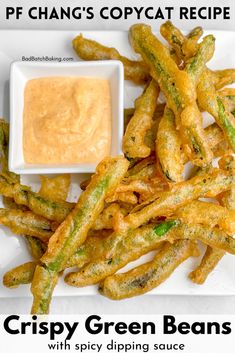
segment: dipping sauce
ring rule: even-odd
[[[26,85],[24,96],[23,139],[24,158],[26,163],[35,164],[64,164],[87,163],[95,163],[101,160],[106,156],[110,154],[111,142],[111,97],[109,81],[105,79],[81,77],[49,77],[29,80]]]

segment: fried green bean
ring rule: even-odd
[[[8,271],[4,276],[3,280],[3,284],[7,287],[12,288],[21,285],[31,283],[34,275],[34,271],[38,263],[38,260],[42,257],[46,250],[46,247],[41,247],[41,253],[39,250],[42,244],[37,244],[32,240],[38,241],[38,239],[29,236],[29,243],[32,247],[31,252],[33,256],[36,261],[23,264],[16,267]],[[100,235],[98,236],[89,236],[84,244],[80,246],[72,256],[68,260],[66,264],[64,269],[67,268],[76,266],[79,268],[83,266],[90,261],[101,256],[104,251],[105,247],[105,236]]]
[[[184,61],[187,60],[195,55],[198,49],[198,44],[197,42],[202,35],[203,31],[201,27],[196,27],[186,36],[176,27],[172,23],[171,21],[167,21],[161,25],[160,29],[160,33],[173,49],[171,54],[175,54],[175,58],[177,62],[181,67],[183,63],[184,65]]]
[[[126,234],[120,233],[114,233],[109,236],[105,244],[105,252],[101,257],[94,261],[92,261],[79,272],[73,272],[66,275],[65,280],[66,283],[73,286],[84,286],[100,282],[104,278],[114,273],[128,263],[137,259],[150,251],[158,248],[166,238],[169,230],[178,224],[178,220],[171,220],[158,225],[150,225],[134,230],[127,231]]]
[[[187,39],[190,39],[196,42],[200,39],[203,34],[203,30],[202,27],[198,26],[198,27],[193,28],[189,33],[187,36]]]
[[[235,233],[235,211],[229,210],[225,207],[223,207],[217,204],[208,202],[204,202],[197,200],[195,200],[178,209],[177,211],[173,214],[183,222],[187,222],[189,224],[193,223],[197,223],[207,225],[213,228],[217,226],[226,232],[231,235]]]
[[[223,104],[227,111],[229,111],[235,118],[235,95],[232,96],[232,95],[223,96],[221,93],[223,92],[221,91],[219,91],[219,94],[222,99]],[[228,90],[230,89],[225,89]]]
[[[215,73],[216,76],[215,81],[215,86],[216,90],[218,90],[222,88],[227,85],[233,84],[235,81],[235,69],[225,69],[223,70],[216,70]]]
[[[120,201],[122,199],[128,201],[132,201],[132,197],[134,194],[134,204],[137,204],[137,199],[134,193],[140,193],[142,197],[146,198],[148,194],[153,194],[157,191],[161,190],[167,185],[163,181],[161,176],[158,174],[155,157],[152,156],[147,158],[143,159],[139,162],[133,167],[128,170],[123,180],[120,184],[116,189],[115,193],[106,199],[106,202],[113,202],[116,200]],[[89,178],[80,184],[80,186],[84,191],[89,184],[91,179]],[[132,192],[127,194],[130,190]]]
[[[206,251],[201,261],[197,268],[189,274],[189,278],[195,283],[199,284],[203,284],[206,280],[209,275],[213,270],[226,253],[225,251],[214,247],[207,246]],[[231,189],[225,192],[221,195],[219,195],[219,200],[221,205],[225,206],[228,210],[233,211],[235,210],[235,187],[232,187]],[[235,160],[233,156],[224,156],[219,162],[220,167],[225,170],[233,172],[235,168]]]
[[[155,177],[157,173],[156,164],[156,160],[154,156],[153,156],[143,159],[134,166],[130,168],[127,172],[125,180],[133,181],[134,180],[146,180],[151,179]]]
[[[55,221],[59,223],[63,221],[73,208],[76,204],[63,201],[54,201],[47,198],[43,197],[38,193],[32,191],[29,187],[22,185],[14,180],[10,179],[8,175],[1,173],[0,176],[0,194],[13,199],[17,204],[26,206],[32,211],[36,214],[44,217],[50,220]]]
[[[103,256],[95,261],[91,262],[79,271],[70,273],[66,275],[65,280],[67,284],[78,287],[81,287],[97,283],[126,265],[128,263],[137,259],[144,254],[155,249],[164,241],[172,242],[176,240],[188,239],[193,241],[200,240],[206,244],[226,251],[235,254],[235,240],[224,232],[218,229],[211,229],[210,227],[197,224],[188,225],[183,223],[176,219],[177,220],[168,220],[159,225],[150,225],[134,230],[128,230],[124,236],[122,232],[112,234],[108,239],[106,251]]]
[[[122,182],[118,187],[116,193],[125,193],[132,192],[136,194],[138,194],[139,200],[139,201],[145,199],[145,200],[152,196],[154,196],[157,192],[162,191],[166,189],[168,189],[168,184],[163,181],[161,177],[155,177],[155,178],[148,180],[135,180],[128,182],[128,178],[127,180]]]
[[[35,276],[33,280],[31,289],[34,296],[32,312],[36,313],[39,311],[41,314],[44,309],[46,313],[49,306],[49,303],[54,286],[52,285],[48,286],[51,281],[56,283],[59,271],[62,271],[68,260],[73,254],[79,246],[83,244],[86,239],[88,231],[90,230],[95,220],[102,211],[104,206],[104,201],[108,194],[113,192],[124,176],[127,171],[129,164],[125,158],[121,157],[108,157],[97,166],[96,173],[93,177],[87,188],[81,195],[75,207],[56,231],[50,239],[48,245],[48,249],[41,259],[42,266],[37,267]],[[38,290],[38,281],[43,286],[41,294]]]
[[[212,115],[215,119],[217,123],[223,131],[225,136],[234,152],[235,150],[235,123],[234,116],[227,110],[222,98],[217,93],[215,87],[211,81],[208,77],[208,73],[205,71],[201,76],[200,82],[197,87],[199,105],[206,111]]]
[[[85,241],[88,231],[92,226],[97,217],[103,209],[104,205],[104,201],[107,196],[112,193],[123,178],[128,168],[128,161],[122,157],[110,157],[105,159],[98,165],[97,170],[86,190],[82,193],[74,209],[56,231],[50,239],[47,251],[41,259],[42,262],[51,270],[60,271],[66,263],[68,259],[73,253],[77,247]]]
[[[136,100],[135,105],[135,111],[126,129],[123,139],[123,152],[130,158],[145,158],[149,156],[151,152],[151,150],[145,143],[144,139],[147,131],[151,128],[153,120],[153,116],[156,108],[159,89],[157,83],[152,79],[149,84],[146,88],[141,96]]]
[[[49,310],[49,307],[54,289],[58,281],[59,276],[57,272],[51,271],[47,268],[37,265],[35,269],[31,286],[31,291],[34,298],[31,313],[39,315],[48,314]]]
[[[65,266],[65,268],[73,267],[75,266],[79,268],[81,268],[86,264],[100,257],[102,257],[105,252],[105,250],[107,246],[108,239],[109,236],[104,235],[100,235],[96,236],[89,236],[84,243],[80,246],[78,248],[75,252],[68,260]]]
[[[111,204],[103,210],[103,211],[95,221],[92,228],[93,230],[112,229],[113,227],[113,219],[118,212],[120,212],[120,207],[117,203],[113,203]]]
[[[234,73],[235,71],[231,69],[227,70],[221,70],[216,72],[212,72],[205,67],[202,77],[203,78],[199,85],[198,89],[199,103],[202,108],[214,116],[218,124],[223,130],[233,148],[234,144],[235,126],[232,115],[228,111],[227,113],[225,107],[218,95],[216,97],[216,90],[222,87],[226,84],[232,83],[235,77]],[[190,63],[192,68],[195,58],[198,61],[202,60],[202,64],[205,66],[206,61],[210,58],[213,53],[214,48],[213,41],[214,41],[213,36],[208,36],[204,38],[204,41],[197,47],[199,48],[195,57],[190,59],[186,66],[186,70],[189,70]],[[183,34],[171,24],[177,34],[177,39],[173,44],[171,37],[167,31],[164,32],[164,24],[163,27],[163,36],[171,45],[178,46],[177,53],[183,57],[183,45],[188,42],[186,36],[183,40]],[[201,77],[202,70],[197,71],[197,78]],[[203,65],[194,66],[202,69]],[[217,150],[215,154],[219,154]]]
[[[126,130],[127,126],[129,123],[131,119],[134,114],[135,110],[135,108],[125,108],[124,111],[124,133]]]
[[[194,83],[189,74],[185,71],[179,69],[171,57],[167,48],[153,35],[149,26],[140,24],[132,26],[130,30],[130,37],[134,50],[139,53],[148,64],[150,68],[150,73],[152,76],[158,83],[166,97],[168,106],[175,114],[177,128],[180,127],[180,131],[185,143],[188,147],[187,152],[191,160],[198,165],[206,165],[212,160],[212,153],[207,144],[205,134],[202,125],[202,117],[196,103],[196,91]],[[183,111],[184,113],[182,118]]]
[[[230,154],[228,153],[233,153],[227,141],[225,140],[223,140],[223,141],[212,148],[213,153],[214,157],[214,158],[221,157],[225,154],[227,153]]]
[[[215,47],[215,39],[213,35],[207,35],[209,36],[204,37],[202,43],[198,44],[198,49],[194,56],[189,59],[186,63],[185,70],[190,76],[193,80],[196,85],[202,73],[206,68],[206,64],[212,57],[214,53]]]
[[[234,185],[231,189],[225,192],[220,195],[219,200],[221,204],[225,207],[230,210],[235,210],[235,187]],[[232,155],[224,155],[219,161],[219,167],[229,172],[234,172],[235,170],[235,157]]]
[[[35,261],[23,264],[14,268],[7,272],[3,277],[7,279],[2,283],[8,287],[15,287],[17,280],[17,285],[31,283],[36,266],[38,261],[46,251],[47,245],[34,236],[25,235],[24,237],[26,241],[31,255]],[[41,187],[39,191],[41,196],[48,196],[53,199],[66,199],[69,189],[70,183],[70,179],[69,175],[64,175],[62,176],[58,176],[54,178],[47,178],[43,177]],[[51,236],[56,228],[55,222],[51,222],[39,216],[35,215],[26,209],[21,210],[26,212],[17,212],[18,216],[13,219],[14,224],[19,231],[19,218],[21,221],[26,226],[30,220],[30,231],[33,225],[33,230],[41,235],[42,231],[44,236],[44,229],[46,225],[51,229]],[[15,210],[13,213],[16,215],[16,211],[21,207],[25,208],[25,206],[20,206],[15,203],[13,199],[5,198],[5,202],[8,209]],[[5,216],[8,218],[8,212]],[[26,233],[28,233],[28,227]],[[10,212],[11,216],[12,212]]]
[[[168,49],[153,35],[149,26],[143,25],[135,25],[130,28],[130,37],[132,45],[135,51],[139,53],[149,65],[151,70],[151,74],[156,81],[158,81],[161,89],[164,93],[167,99],[168,105],[174,112],[177,116],[182,110],[182,106],[187,106],[189,101],[191,103],[196,97],[192,82],[188,79],[188,75],[184,72],[180,71],[177,66],[171,58]],[[185,79],[184,85],[184,89],[180,87],[180,81]]]
[[[27,235],[35,237],[39,239],[43,242],[47,242],[53,233],[53,228],[52,223],[48,220],[29,211],[25,211],[13,209],[12,210],[8,209],[0,209],[0,224],[4,225],[8,227],[16,234],[23,235]]]
[[[234,186],[230,188],[231,189],[220,194],[218,198],[220,203],[225,207],[230,210],[235,210],[235,186]],[[234,156],[230,155],[226,155],[219,160],[219,167],[229,172],[234,172],[235,170],[235,160]]]
[[[208,144],[213,153],[214,158],[219,157],[220,157],[226,153],[229,153],[230,151],[227,141],[224,139],[224,135],[222,131],[219,126],[215,123],[213,123],[205,128],[205,132],[207,141]],[[184,164],[188,162],[188,157],[184,152],[182,146],[181,148],[181,152],[182,163]]]
[[[0,153],[1,159],[2,171],[4,172],[8,171],[8,151],[9,133],[9,124],[2,119],[0,119]]]
[[[226,153],[230,153],[230,149],[227,140],[226,140],[222,131],[219,126],[215,123],[212,124],[205,128],[205,131],[207,142],[213,153],[214,158],[220,157]],[[187,156],[183,156],[184,158],[184,162],[187,162]]]
[[[175,51],[178,58],[182,59],[185,57],[185,53],[183,51],[183,45],[185,41],[185,37],[178,28],[173,25],[171,21],[167,21],[161,25],[160,30],[161,35],[165,38]]]
[[[28,262],[16,267],[4,274],[3,279],[3,283],[5,287],[12,288],[17,287],[22,284],[27,284],[31,283],[34,273],[37,263],[35,262]]]
[[[206,280],[208,276],[214,269],[225,254],[226,252],[223,250],[207,246],[206,252],[205,253],[198,267],[189,274],[189,277],[194,283],[199,284],[203,284]]]
[[[211,85],[213,85],[215,80],[216,74],[209,70],[205,65],[206,61],[208,61],[213,53],[214,49],[214,40],[213,36],[206,36],[201,44],[197,45],[196,41],[193,43],[188,40],[188,38],[183,35],[179,29],[178,29],[170,23],[170,25],[164,24],[162,26],[162,34],[167,41],[171,44],[176,51],[178,56],[183,60],[186,58],[190,58],[186,65],[186,69],[193,74],[192,78],[197,77],[197,81],[202,73],[203,65],[207,76],[207,80],[211,82]],[[220,156],[222,153],[223,148],[227,150],[227,146],[225,144],[221,148],[217,145],[209,145],[209,147],[214,149],[213,153],[215,157]],[[201,33],[200,28],[196,29],[196,34],[197,32]],[[188,115],[190,116],[192,114],[192,110]],[[171,34],[173,34],[174,40],[172,38]],[[196,144],[194,148],[197,148]],[[191,57],[194,55],[194,58]],[[168,30],[165,29],[168,28]]]
[[[219,91],[220,96],[226,97],[232,101],[235,102],[235,88],[225,88]]]
[[[199,224],[190,224],[182,223],[174,229],[174,233],[169,231],[168,236],[177,239],[200,240],[205,244],[215,248],[223,250],[232,254],[235,254],[235,239],[227,234],[227,233],[217,228],[211,229],[212,227]]]
[[[216,123],[213,123],[205,128],[205,130],[207,141],[210,147],[211,148],[213,149],[214,148],[223,141],[224,141],[224,136],[222,131]]]
[[[39,260],[45,251],[46,249],[46,244],[44,243],[39,239],[35,237],[29,235],[25,235],[24,237],[27,243],[29,251],[32,256],[35,260]],[[11,198],[3,197],[3,203],[6,209],[14,210],[29,211],[27,207],[22,205],[17,205],[13,199]],[[54,231],[55,229],[55,223],[51,223],[51,230]],[[22,279],[23,281],[24,279],[24,272],[23,270]],[[18,275],[19,283],[20,281],[19,276],[21,275]],[[40,221],[42,217],[39,216]],[[20,265],[18,268],[20,272]],[[38,217],[37,215],[36,218]]]
[[[190,241],[184,240],[180,240],[172,244],[166,244],[162,250],[158,253],[152,261],[139,266],[126,273],[116,274],[107,278],[100,284],[99,289],[100,293],[111,299],[116,300],[127,298],[146,293],[147,292],[158,286],[166,280],[182,262],[192,256],[196,255],[196,245]]]
[[[137,228],[151,219],[160,216],[167,216],[173,213],[178,208],[195,199],[202,197],[214,197],[222,192],[230,189],[235,184],[235,175],[221,170],[214,169],[206,175],[196,176],[186,181],[180,183],[174,184],[171,191],[165,191],[158,193],[154,199],[141,204],[133,209],[132,213],[125,217],[121,225],[120,223],[120,228],[124,229],[133,228]]]
[[[176,53],[177,57],[182,60],[187,62],[186,68],[188,66],[187,70],[194,75],[194,79],[200,75],[198,69],[202,69],[202,65],[200,65],[200,61],[205,64],[205,62],[209,60],[213,54],[214,50],[214,40],[213,36],[206,36],[200,44],[197,43],[199,39],[202,35],[203,31],[201,27],[196,27],[186,36],[176,27],[170,22],[172,21],[168,21],[162,24],[160,28],[160,33],[164,38],[172,47]],[[193,71],[196,69],[196,72]],[[191,58],[194,57],[194,59]]]
[[[18,181],[20,180],[20,176],[14,173],[8,171],[8,159],[9,139],[9,125],[4,119],[0,119],[0,159],[2,168],[2,172],[6,173],[12,180]]]
[[[25,237],[27,241],[28,248],[32,257],[37,261],[40,259],[46,250],[47,246],[48,245],[44,243],[37,238],[35,237],[29,236],[25,236]]]
[[[151,153],[155,151],[155,145],[156,135],[158,130],[159,122],[160,124],[160,119],[156,120],[153,120],[152,124],[150,129],[147,130],[144,138],[144,142],[147,147],[150,148]]]
[[[80,268],[86,264],[90,261],[100,257],[104,254],[106,246],[107,239],[106,235],[99,234],[97,237],[93,235],[88,237],[86,241],[82,244],[68,260],[66,264],[64,269],[75,266]],[[5,274],[3,284],[8,287],[12,288],[19,285],[31,283],[33,278],[34,272],[38,262],[34,261],[23,264],[12,269]],[[35,260],[39,260],[45,252],[46,248],[44,247],[41,248],[41,252],[39,251],[39,247],[43,243],[36,245],[33,240],[38,241],[38,239],[29,236],[29,242],[32,246],[31,252]]]
[[[19,205],[15,203],[14,199],[11,199],[13,198],[3,196],[2,198],[4,207],[8,209],[19,209],[23,211],[28,211],[29,209],[27,207],[23,205]]]
[[[181,115],[181,122],[182,128],[181,135],[185,141],[191,140],[191,149],[193,149],[195,153],[198,153],[204,155],[208,153],[210,156],[209,162],[211,161],[212,157],[211,153],[209,153],[210,148],[207,142],[207,146],[208,150],[201,150],[201,148],[205,148],[205,144],[204,144],[199,141],[204,141],[205,137],[205,132],[202,128],[202,117],[197,105],[198,104],[193,104],[195,105],[190,105],[184,109]],[[210,60],[213,55],[214,51],[214,45],[215,37],[208,35],[203,40],[198,47],[197,53],[186,62],[185,70],[188,74],[196,87],[198,83],[198,81],[202,74],[206,69],[206,63]],[[187,149],[186,152],[187,155]],[[200,163],[197,164],[200,165]]]
[[[122,55],[114,48],[107,47],[95,41],[84,38],[81,33],[80,35],[73,39],[73,47],[79,57],[84,60],[119,60],[123,63],[124,67],[125,79],[130,80],[137,84],[142,84],[147,82],[150,78],[147,65],[142,61],[136,61],[130,60]]]
[[[177,61],[181,60],[181,66],[185,65],[188,60],[191,64],[188,68],[193,74],[193,70],[194,71],[192,66],[193,62],[198,64],[194,67],[197,73],[196,77],[191,77],[196,81],[198,81],[200,74],[200,70],[203,70],[203,62],[206,63],[211,57],[213,53],[214,49],[214,37],[209,35],[205,37],[202,43],[198,44],[197,41],[202,36],[203,32],[202,27],[196,27],[186,36],[176,27],[169,21],[168,21],[162,25],[160,31],[165,40],[173,47],[176,54],[177,54],[176,59]],[[214,82],[217,80],[216,74],[205,66],[204,68],[207,72],[211,80]],[[201,60],[201,65],[199,64]],[[205,55],[205,57],[202,56]]]
[[[199,103],[202,108],[212,114],[216,120],[218,124],[223,130],[225,132],[225,136],[227,136],[231,146],[234,150],[235,129],[234,131],[235,125],[234,120],[232,116],[229,112],[226,112],[226,108],[222,101],[216,93],[216,89],[220,89],[227,84],[233,83],[235,78],[235,70],[231,69],[225,70],[219,70],[213,73],[209,70],[206,67],[204,73],[202,76],[202,82],[200,82],[198,89]],[[202,42],[199,46],[200,48],[195,56],[199,61],[203,59],[204,65],[213,53],[213,36],[208,36],[204,38],[204,47]],[[174,46],[178,45],[177,54],[182,56],[183,51],[182,46],[187,42],[187,38],[184,41],[182,33],[178,30],[174,28],[174,34],[177,30],[177,39],[173,44],[169,34],[167,31],[162,33],[165,39],[167,39]],[[191,67],[195,59],[191,58],[186,65],[186,70],[190,69],[188,66],[191,62]],[[197,77],[200,77],[202,71],[198,71]],[[202,68],[200,65],[197,67]],[[172,28],[174,26],[171,24]],[[208,53],[208,57],[206,57]]]
[[[159,163],[161,170],[167,181],[174,182],[179,182],[183,180],[182,176],[184,167],[182,155],[181,144],[179,133],[176,129],[174,113],[167,107],[166,107],[162,118],[160,122],[157,134],[156,143],[156,158],[158,158]]]

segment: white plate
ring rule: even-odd
[[[0,31],[0,115],[8,119],[9,111],[9,103],[8,99],[9,83],[9,71],[11,62],[17,60],[21,60],[22,57],[37,56],[71,57],[77,60],[77,57],[72,48],[71,41],[80,31],[13,31]],[[187,279],[187,275],[198,263],[199,259],[190,259],[181,265],[167,281],[157,288],[150,292],[150,294],[167,295],[235,295],[235,279],[234,270],[235,260],[232,255],[226,255],[202,287],[194,284]],[[0,231],[0,278],[9,269],[30,259],[23,240],[18,236],[13,235],[9,230],[1,226]],[[216,37],[216,52],[210,64],[210,68],[219,69],[231,67],[235,67],[235,32],[211,31]],[[91,38],[110,46],[115,46],[122,53],[131,58],[137,57],[129,47],[127,32],[112,31],[90,31],[88,32],[83,32],[85,37]],[[55,290],[54,295],[61,296],[72,296],[97,294],[96,286],[83,288],[75,288],[67,286],[61,280]],[[9,297],[30,296],[29,286],[22,286],[16,289],[7,289],[1,285],[0,290],[0,297]],[[134,86],[131,82],[126,82],[125,87],[125,107],[132,107],[134,98],[140,94],[141,88]],[[87,177],[74,175],[72,189],[70,199],[75,200],[79,192],[79,181],[83,180]],[[35,176],[23,176],[22,182],[32,185],[35,191],[38,187],[38,178]],[[144,262],[141,258],[137,263]],[[149,259],[150,255],[146,255],[145,258]]]

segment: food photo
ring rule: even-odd
[[[0,130],[1,173],[0,178],[0,193],[2,197],[0,213],[1,233],[1,290],[5,296],[32,295],[32,306],[27,313],[48,315],[54,295],[101,295],[115,301],[148,294],[234,294],[235,214],[235,67],[233,52],[235,37],[233,32],[209,31],[198,25],[185,32],[168,19],[156,29],[145,23],[132,24],[127,32],[66,31],[46,33],[36,31],[34,35],[25,32],[21,48],[8,46],[15,35],[13,31],[1,39],[1,50],[11,56],[11,63],[6,56],[0,56],[0,65],[5,69],[1,81],[1,94],[5,96],[4,75],[9,74],[9,115],[4,103],[1,113]],[[56,37],[54,54],[73,59],[55,63],[24,61],[18,60],[23,54],[48,55]],[[18,30],[18,39],[24,33]]]

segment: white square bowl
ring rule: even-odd
[[[123,100],[124,74],[123,65],[118,61],[113,60],[111,61],[100,61],[61,63],[34,63],[16,62],[12,63],[10,73],[10,130],[9,153],[9,170],[19,174],[46,174],[69,173],[91,173],[95,171],[96,164],[92,163],[60,164],[28,164],[24,162],[23,147],[23,120],[24,98],[24,91],[27,81],[31,79],[45,77],[73,76],[80,77],[95,77],[107,79],[110,81],[112,113],[111,155],[117,155],[122,154],[121,148],[123,132]]]

